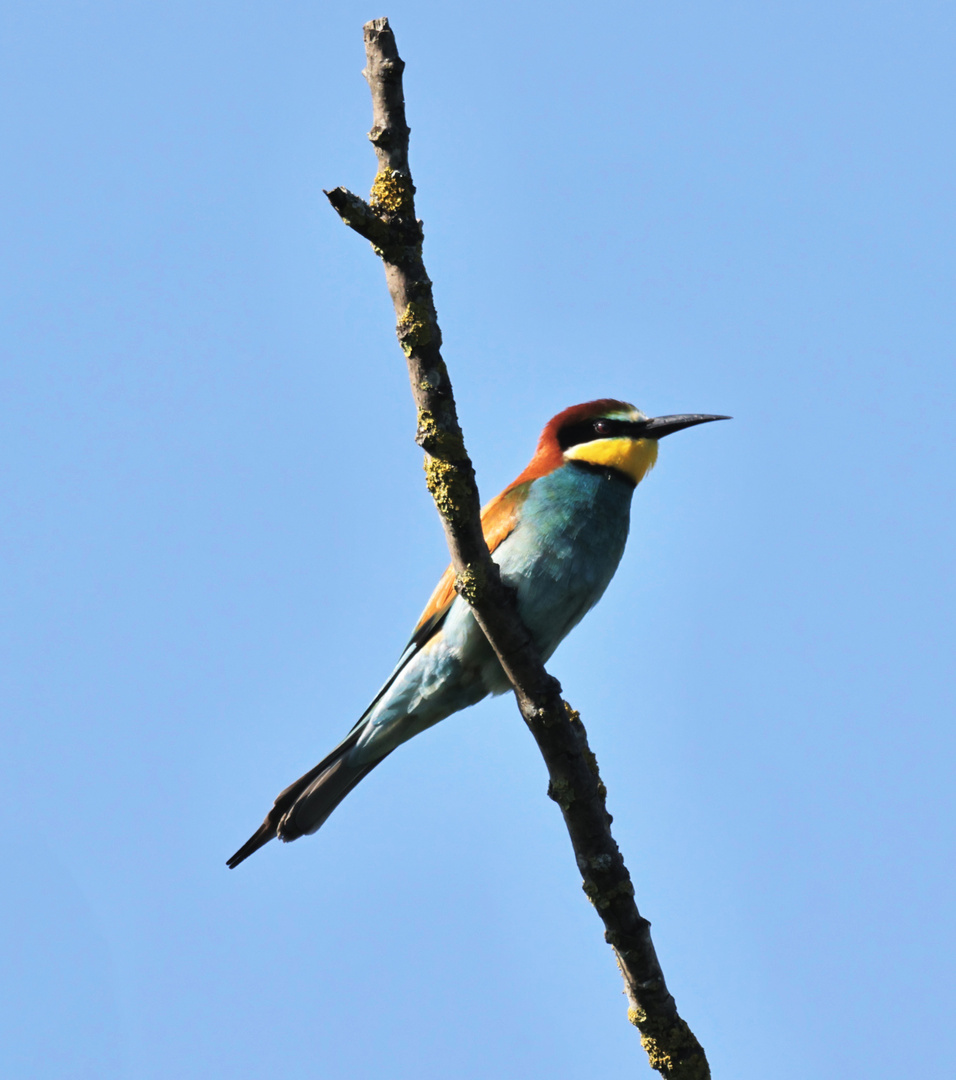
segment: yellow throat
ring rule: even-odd
[[[637,485],[654,465],[657,459],[658,443],[656,439],[634,439],[626,437],[611,438],[594,440],[569,447],[564,453],[564,459],[582,461],[597,466],[613,468],[625,474]]]

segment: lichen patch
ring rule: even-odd
[[[370,194],[370,204],[377,210],[399,215],[411,207],[415,189],[409,177],[387,167],[378,172],[373,183]]]

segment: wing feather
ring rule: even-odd
[[[509,536],[516,526],[521,505],[527,496],[531,481],[513,485],[490,501],[482,510],[481,521],[484,537],[491,553]],[[455,578],[453,568],[448,566],[440,579],[414,630],[403,657],[403,662],[420,649],[440,628],[456,595],[454,584]],[[412,653],[408,651],[414,645]]]

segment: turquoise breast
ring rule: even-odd
[[[518,590],[519,609],[546,660],[562,639],[599,600],[618,567],[628,536],[630,506],[634,488],[630,480],[612,471],[570,464],[534,481],[522,507],[518,526],[494,553],[504,579]]]

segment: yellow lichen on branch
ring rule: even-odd
[[[430,454],[449,462],[464,460],[466,456],[465,448],[462,436],[458,433],[447,432],[440,427],[433,413],[427,410],[420,409],[418,415],[417,442]]]
[[[450,521],[460,514],[462,506],[466,505],[469,489],[463,477],[461,468],[453,463],[427,455],[425,461],[426,484],[442,516]]]
[[[413,351],[429,343],[432,338],[432,333],[430,313],[426,305],[413,301],[408,303],[397,323],[397,333],[401,347],[407,358],[411,355]]]
[[[697,1040],[684,1020],[680,1017],[672,1024],[654,1023],[641,1008],[632,1006],[628,1011],[628,1020],[641,1031],[641,1041],[652,1067],[665,1078],[678,1075],[684,1080],[707,1080],[710,1076],[709,1068]]]
[[[410,178],[386,166],[377,173],[370,192],[370,203],[374,209],[393,214],[401,214],[410,203],[415,190]]]
[[[455,578],[455,591],[470,604],[474,604],[479,598],[480,594],[486,583],[487,577],[484,568],[477,564],[469,564],[466,568],[457,574]]]

